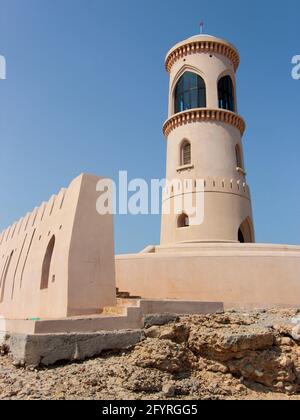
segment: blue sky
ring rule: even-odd
[[[0,230],[49,197],[82,171],[116,179],[119,170],[128,170],[130,178],[163,178],[165,174],[166,143],[162,134],[162,124],[167,115],[168,78],[163,65],[165,54],[174,43],[198,33],[200,19],[205,21],[205,32],[225,38],[236,45],[241,55],[241,65],[237,75],[239,112],[247,121],[247,131],[244,137],[244,148],[248,179],[252,192],[257,242],[300,244],[300,185],[299,181],[300,131],[299,119],[300,82],[291,78],[291,57],[300,53],[299,30],[300,4],[298,0],[275,1],[167,0],[0,0],[0,53],[7,59],[7,81],[0,80],[0,171],[1,179]],[[115,221],[116,249],[117,253],[139,251],[149,244],[159,243],[160,216],[116,216]]]

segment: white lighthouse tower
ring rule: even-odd
[[[164,196],[163,208],[171,208],[171,213],[162,215],[161,245],[192,243],[232,243],[245,242],[250,243],[255,241],[250,193],[246,180],[246,174],[244,164],[242,138],[245,128],[245,123],[238,113],[237,104],[235,75],[240,59],[236,48],[224,40],[209,35],[198,35],[177,44],[168,52],[165,64],[170,77],[169,102],[169,114],[163,128],[167,141],[167,175],[168,185],[172,185],[174,180],[179,180],[184,184],[187,180],[191,180],[192,190],[179,192],[184,200],[184,194],[190,194],[193,202],[200,193],[204,198],[204,218],[201,224],[191,224],[189,210],[184,208],[179,215],[175,210],[175,200],[178,200],[178,191],[172,187],[167,187]]]

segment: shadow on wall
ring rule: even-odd
[[[42,270],[41,285],[41,290],[43,290],[48,289],[50,272],[51,263],[54,249],[55,245],[55,236],[53,235],[48,245],[45,256],[43,262]],[[54,283],[55,279],[55,274],[53,274],[52,280]]]
[[[4,298],[5,289],[7,276],[8,274],[12,259],[14,252],[13,250],[8,258],[7,256],[7,258],[4,267],[0,282],[1,292],[0,303],[2,303]]]

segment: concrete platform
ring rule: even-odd
[[[92,357],[99,355],[106,350],[124,350],[136,344],[142,340],[144,336],[142,330],[135,330],[131,331],[123,331],[105,332],[78,334],[42,334],[29,335],[23,334],[14,334],[6,341],[15,364],[20,366],[24,365],[28,366],[51,365],[59,361],[77,361]]]
[[[105,314],[85,317],[74,317],[58,319],[22,320],[4,319],[0,320],[0,334],[4,335],[5,333],[12,334],[44,334],[89,333],[103,331],[135,330],[143,328],[143,316],[153,314],[173,314],[180,315],[203,314],[215,313],[224,310],[222,302],[212,302],[159,300],[138,300],[135,307],[129,306],[108,308],[108,310]],[[109,311],[117,311],[121,309],[122,314],[110,314]]]
[[[134,345],[144,338],[142,330],[146,321],[147,325],[160,325],[170,321],[173,315],[207,314],[223,311],[223,304],[217,302],[181,301],[170,301],[126,299],[119,299],[119,307],[112,307],[105,309],[104,314],[87,317],[73,317],[60,319],[24,320],[0,319],[0,345],[4,344],[8,347],[13,359],[16,364],[33,366],[54,364],[59,361],[71,361],[80,360],[99,355],[105,350],[122,350]],[[115,311],[117,314],[112,315]]]

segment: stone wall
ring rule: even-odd
[[[96,210],[96,202],[97,198],[96,185],[99,180],[96,176],[83,174],[73,180],[67,189],[62,189],[59,193],[11,226],[0,234],[0,315],[12,319],[39,318],[52,318],[99,313],[104,306],[115,304],[115,279],[114,256],[113,221],[111,216],[100,216]]]

